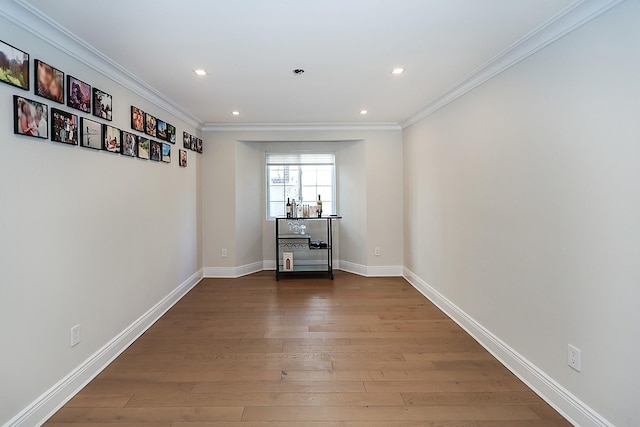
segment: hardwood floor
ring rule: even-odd
[[[85,425],[119,427],[144,425],[158,427],[251,426],[356,426],[554,427],[571,425],[513,375],[444,314],[401,278],[365,278],[338,271],[335,281],[322,278],[286,278],[276,283],[273,272],[264,272],[238,279],[204,279],[115,361],[47,422],[53,427]]]

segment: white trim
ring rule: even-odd
[[[35,36],[97,72],[105,76],[155,105],[163,111],[180,119],[197,129],[201,126],[201,121],[182,107],[162,93],[102,53],[69,30],[53,20],[25,0],[16,0],[3,2],[0,15]],[[160,114],[154,112],[155,116]]]
[[[557,410],[574,425],[586,427],[615,427],[611,423],[571,393],[540,369],[483,326],[411,271],[404,267],[404,278],[416,289],[445,313],[466,331],[505,366],[548,403]]]
[[[576,0],[560,12],[524,36],[448,89],[437,99],[422,110],[401,123],[403,129],[408,127],[425,118],[499,74],[513,66],[604,13],[625,0]]]
[[[274,132],[279,131],[288,132],[301,131],[305,132],[322,131],[398,131],[402,129],[399,123],[391,122],[381,122],[379,123],[276,123],[272,124],[266,123],[244,123],[240,124],[228,123],[207,123],[202,127],[202,131],[215,132]]]
[[[6,423],[4,427],[30,426],[41,425],[74,396],[138,338],[188,292],[203,278],[201,269],[186,280],[160,301],[66,376],[39,397],[13,418]]]
[[[368,266],[341,260],[339,269],[351,273],[366,277],[402,277],[403,273],[403,266]]]
[[[263,261],[259,261],[252,263],[235,267],[206,267],[202,270],[204,271],[203,277],[208,278],[237,278],[258,272],[263,271]]]

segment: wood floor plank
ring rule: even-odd
[[[276,282],[271,271],[234,279],[204,279],[45,424],[53,426],[122,427],[140,426],[167,427],[410,427],[566,427],[570,424],[526,386],[454,322],[401,278],[365,278],[338,271],[335,279],[293,278]]]

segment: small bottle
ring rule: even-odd
[[[286,209],[286,216],[287,218],[291,218],[291,210],[292,206],[290,202],[290,201],[289,197],[287,200]]]
[[[322,202],[321,197],[322,196],[318,195],[317,206],[317,216],[320,217],[322,216]]]

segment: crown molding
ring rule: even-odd
[[[624,1],[625,0],[578,0],[573,2],[557,14],[521,38],[485,63],[469,75],[449,88],[438,98],[422,110],[400,124],[403,129],[408,127],[425,118],[494,77],[587,23]]]
[[[318,131],[398,131],[402,129],[399,123],[391,122],[375,122],[373,123],[272,123],[210,123],[206,124],[202,127],[202,131],[211,132],[274,132],[279,131],[284,132],[307,131],[305,132]]]
[[[25,0],[5,1],[0,9],[0,15],[16,25],[97,72],[107,77],[155,105],[159,108],[198,129],[202,123],[195,117],[179,105],[129,71],[93,47],[66,28],[44,14]]]

